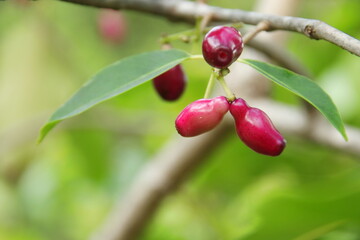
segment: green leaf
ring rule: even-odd
[[[263,75],[281,86],[287,89],[306,100],[321,112],[329,121],[341,134],[346,141],[348,139],[346,133],[343,122],[337,109],[331,98],[329,96],[321,87],[307,77],[300,75],[283,68],[270,64],[254,60],[246,59],[240,59],[239,61],[248,65],[252,67],[258,71]]]
[[[119,61],[105,68],[94,76],[81,88],[62,106],[52,115],[46,124],[42,127],[38,141],[40,143],[50,130],[63,120],[77,115],[102,102],[125,92],[145,82],[150,80],[185,60],[189,58],[189,54],[183,51],[175,49],[149,52],[134,56],[129,57]]]

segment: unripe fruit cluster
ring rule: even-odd
[[[207,33],[203,41],[202,48],[204,59],[212,66],[216,68],[222,69],[226,68],[236,61],[242,52],[244,44],[240,33],[233,27],[219,26],[214,28]],[[182,94],[186,86],[186,77],[183,70],[179,64],[171,69],[153,79],[153,85],[160,96],[167,101],[173,101],[178,99]],[[172,48],[170,46],[166,45],[166,49]]]
[[[255,108],[249,106],[243,99],[239,98],[229,101],[224,95],[210,99],[200,99],[188,105],[178,116],[175,122],[176,129],[181,136],[188,137],[197,136],[213,129],[220,123],[226,113],[230,111],[235,121],[236,132],[241,140],[249,147],[253,150],[261,154],[272,156],[277,156],[282,152],[286,145],[286,141],[276,129],[267,115],[262,110]],[[240,34],[235,28],[219,26],[214,28],[205,35],[202,46],[202,50],[204,58],[209,65],[222,71],[226,70],[235,61],[236,61],[242,52],[244,43]],[[153,84],[156,90],[164,100],[171,101],[178,99],[182,94],[186,85],[186,77],[180,65],[179,64],[166,72],[153,79]]]

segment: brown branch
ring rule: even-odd
[[[237,22],[241,22],[252,25],[256,25],[264,21],[269,22],[269,30],[280,30],[291,31],[301,33],[312,39],[322,39],[332,43],[346,50],[355,55],[360,56],[360,41],[329,25],[321,21],[317,20],[294,17],[286,16],[279,16],[236,9],[229,9],[206,5],[206,4],[184,0],[60,0],[62,1],[102,8],[126,9],[155,14],[161,16],[174,20],[193,22],[200,16],[212,15],[212,21]]]
[[[210,154],[218,147],[229,132],[228,125],[223,125],[223,127],[219,127],[213,131],[195,138],[184,138],[176,136],[147,164],[139,174],[137,179],[130,187],[130,191],[113,212],[104,225],[100,232],[93,236],[92,240],[122,240],[137,239],[141,230],[157,208],[163,198],[171,191],[175,190],[179,183]]]

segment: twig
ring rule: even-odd
[[[246,34],[243,38],[244,45],[245,44],[246,44],[251,40],[259,33],[263,31],[265,31],[269,29],[270,25],[267,21],[261,21],[256,27],[256,28]]]
[[[332,43],[360,57],[360,41],[329,25],[321,21],[317,20],[286,16],[279,16],[235,9],[229,9],[211,6],[201,3],[193,2],[186,0],[106,0],[60,0],[62,1],[102,8],[126,9],[155,14],[159,16],[167,17],[172,20],[194,22],[198,16],[204,16],[212,14],[212,21],[233,22],[241,22],[252,25],[256,25],[264,21],[269,22],[269,30],[280,30],[291,31],[301,33],[310,38],[315,39],[322,39]]]
[[[211,13],[209,14],[204,16],[200,24],[200,34],[202,34],[209,23],[210,23],[213,16],[213,14]]]

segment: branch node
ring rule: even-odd
[[[319,40],[319,39],[316,35],[316,30],[313,25],[306,25],[304,30],[304,34],[310,38],[313,39]]]

